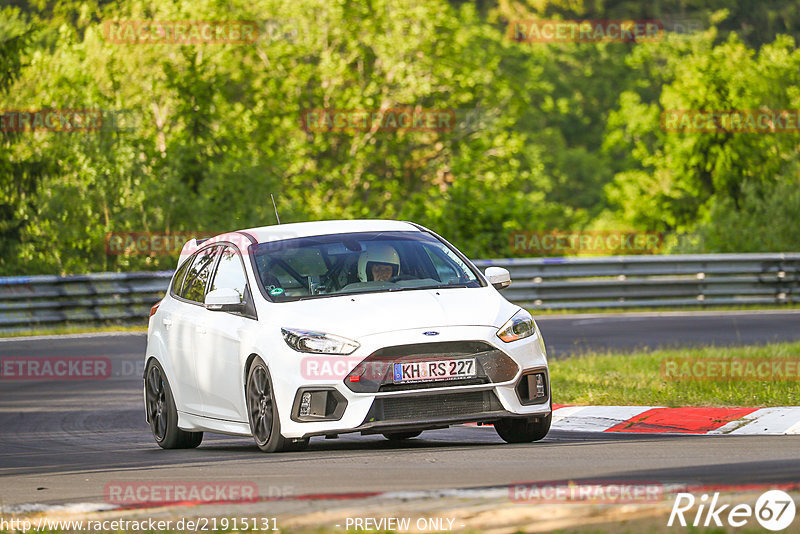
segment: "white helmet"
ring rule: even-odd
[[[358,275],[361,282],[366,282],[371,281],[367,273],[371,271],[369,264],[376,263],[391,264],[393,267],[393,276],[399,275],[400,259],[398,253],[392,246],[383,244],[372,244],[367,246],[367,249],[360,255],[358,262]]]

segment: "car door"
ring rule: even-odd
[[[205,294],[220,248],[219,246],[211,246],[200,251],[192,258],[186,260],[192,262],[185,276],[180,291],[173,295],[174,303],[164,316],[164,321],[168,321],[169,337],[168,349],[172,358],[172,365],[175,373],[174,384],[176,403],[179,410],[194,414],[202,414],[202,398],[198,389],[196,370],[197,331],[202,312],[205,311],[203,304]]]
[[[253,325],[255,320],[255,312],[241,255],[234,245],[227,244],[222,251],[209,290],[224,288],[234,289],[239,293],[241,302],[247,304],[247,311],[242,313],[202,309],[200,321],[202,327],[197,336],[197,347],[195,353],[198,385],[203,401],[203,414],[208,417],[243,422],[247,422],[246,408],[244,404],[244,377],[240,362],[241,339],[248,327]]]

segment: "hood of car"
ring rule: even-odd
[[[363,336],[401,330],[455,326],[487,326],[500,327],[519,309],[500,296],[492,287],[478,288],[433,289],[345,295],[277,304],[275,310],[281,327],[295,328],[330,333],[356,339]]]

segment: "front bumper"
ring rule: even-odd
[[[539,418],[550,414],[550,387],[546,356],[542,353],[538,339],[534,336],[507,344],[495,337],[496,327],[449,327],[436,329],[441,333],[433,343],[419,330],[374,335],[360,339],[361,347],[344,375],[335,380],[310,380],[306,375],[301,383],[283,384],[289,388],[284,394],[295,401],[280,406],[282,434],[288,438],[303,438],[311,436],[359,432],[364,434],[406,430],[421,430],[446,427],[454,424],[478,422],[490,423],[506,417]],[[396,349],[390,358],[414,358],[414,347],[439,343],[464,343],[464,339],[478,348],[479,380],[454,380],[443,382],[426,382],[397,388],[380,377],[362,382],[352,383],[348,379],[352,371],[375,355],[385,355],[388,347],[413,347],[400,356]],[[331,405],[324,420],[297,417],[298,399],[302,391],[329,391],[328,399],[337,398],[341,408]],[[534,371],[543,374],[546,395],[531,402],[524,398],[529,389],[527,375]],[[438,351],[423,352],[422,359]],[[455,359],[464,354],[453,354]]]

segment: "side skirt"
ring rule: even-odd
[[[181,430],[196,432],[204,431],[237,436],[252,436],[251,431],[248,423],[229,421],[209,418],[184,412],[178,412],[178,426]]]

